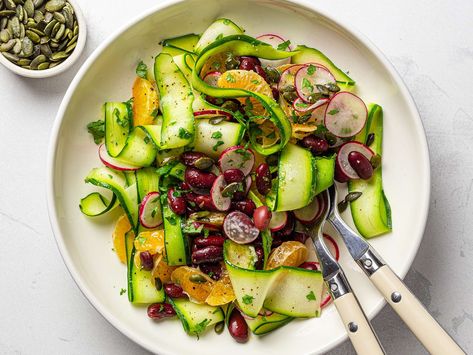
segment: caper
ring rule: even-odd
[[[269,83],[278,83],[280,79],[280,74],[278,70],[276,68],[267,66],[269,67],[264,68],[264,70],[266,74],[267,80],[268,78]]]

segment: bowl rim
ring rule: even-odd
[[[76,0],[67,0],[73,7],[78,22],[79,32],[76,47],[68,58],[56,67],[44,70],[35,70],[23,68],[11,62],[0,53],[0,63],[14,73],[21,76],[31,78],[46,78],[58,75],[70,68],[79,58],[84,50],[87,34],[86,22],[81,9]]]
[[[56,243],[65,264],[74,281],[91,305],[113,326],[130,339],[149,351],[156,351],[156,343],[146,341],[137,334],[131,331],[118,320],[113,313],[102,308],[101,304],[90,289],[84,283],[82,277],[78,271],[65,244],[59,223],[56,203],[54,194],[55,176],[55,170],[59,133],[62,127],[65,112],[72,96],[83,77],[95,61],[107,47],[134,25],[155,13],[188,0],[166,0],[152,7],[151,7],[121,26],[104,40],[92,53],[82,65],[67,89],[59,108],[52,128],[47,159],[47,181],[46,185],[48,213]],[[407,104],[408,109],[414,120],[413,124],[419,139],[419,149],[424,158],[421,163],[425,171],[425,181],[423,185],[421,207],[418,212],[419,228],[416,234],[416,244],[405,257],[408,262],[399,270],[398,275],[402,280],[411,267],[424,235],[429,210],[431,186],[430,156],[424,127],[414,100],[402,78],[388,59],[369,39],[352,25],[338,20],[336,16],[318,8],[311,0],[277,0],[278,2],[297,6],[312,13],[328,20],[351,35],[355,39],[366,47],[386,69]],[[331,350],[348,338],[347,332],[342,334],[316,351],[321,353]],[[381,297],[379,301],[366,316],[371,320],[378,314],[386,303],[385,299]],[[172,353],[159,349],[160,354],[167,355]],[[307,354],[315,353],[309,349]]]

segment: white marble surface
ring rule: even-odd
[[[377,45],[393,63],[409,87],[419,108],[427,135],[431,154],[432,180],[432,198],[426,232],[419,252],[406,279],[407,283],[446,329],[457,339],[467,352],[473,353],[473,288],[471,272],[473,268],[473,199],[473,101],[471,97],[471,80],[473,76],[473,2],[466,0],[445,1],[333,0],[317,3],[321,8],[354,25]],[[0,354],[143,354],[148,353],[123,336],[102,318],[80,293],[63,264],[50,228],[45,202],[46,156],[50,131],[57,108],[67,87],[81,63],[56,79],[32,80],[19,77],[0,67],[0,151],[4,152],[0,164],[0,223],[1,247],[0,267],[2,280],[0,288]],[[111,1],[78,0],[88,21],[89,39],[81,62],[112,32],[144,9],[153,6],[157,0]],[[388,354],[425,354],[423,349],[390,308],[384,308],[373,322]],[[355,353],[349,343],[344,343],[329,354],[350,354]]]

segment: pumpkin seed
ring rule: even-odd
[[[198,274],[193,274],[189,276],[189,281],[199,284],[205,283],[208,281],[202,275]]]
[[[27,30],[26,32],[26,36],[30,39],[35,43],[40,43],[41,37],[36,33],[30,30]]]
[[[244,190],[241,183],[234,182],[229,184],[221,191],[222,196],[225,197],[233,197],[234,193],[240,190]]]
[[[46,36],[50,36],[53,29],[57,22],[56,20],[53,20],[49,22],[44,29],[43,33],[44,32]]]
[[[12,10],[1,10],[0,13],[0,17],[8,17],[13,15],[17,13],[16,12]]]
[[[51,22],[51,21],[53,18],[53,14],[50,12],[46,12],[44,15],[44,21],[47,23]]]
[[[31,60],[24,58],[20,58],[22,59],[19,59],[17,63],[18,65],[23,67],[24,66],[29,66],[31,62]]]
[[[73,29],[73,34],[74,36],[78,35],[79,31],[79,29],[77,25],[75,25]]]
[[[76,34],[69,42],[68,44],[70,45],[77,42],[78,37]]]
[[[43,36],[42,38],[41,36],[40,44],[45,44],[49,42],[50,40],[50,38],[45,36]]]
[[[28,14],[24,8],[23,6],[23,19],[22,23],[25,24],[27,23],[29,17]]]
[[[44,2],[44,0],[33,0],[34,7],[36,8],[40,8]]]
[[[34,46],[33,43],[33,42],[30,38],[26,37],[22,39],[22,50],[25,57],[28,57],[32,55]]]
[[[59,52],[53,53],[50,58],[53,61],[58,61],[64,59],[68,57],[68,54],[63,51],[61,51]]]
[[[0,30],[6,29],[7,27],[8,22],[8,18],[5,17],[0,19]]]
[[[4,10],[3,9],[5,5],[3,1],[0,1],[0,10]]]
[[[20,23],[18,17],[14,16],[16,17],[13,17],[10,23],[11,23],[11,29],[14,37],[18,38],[20,34]]]
[[[62,24],[56,20],[52,20],[55,21],[56,21],[56,22],[52,30],[50,35],[51,37],[55,37],[55,36]]]
[[[65,23],[67,27],[68,28],[72,30],[74,25],[74,20],[73,13],[68,9],[70,8],[64,8],[62,13],[65,19]]]
[[[21,5],[18,5],[16,8],[16,14],[19,20],[19,21],[23,21],[23,15],[24,17],[23,8]]]
[[[34,4],[32,0],[26,0],[24,4],[24,8],[28,16],[29,17],[33,17],[35,12],[35,8]]]
[[[33,18],[36,23],[42,22],[40,21],[44,20],[44,14],[40,11],[35,11],[33,17]]]
[[[58,21],[63,24],[66,22],[65,16],[62,13],[58,12],[54,12],[53,15],[54,18]]]
[[[338,208],[340,213],[344,212],[348,206],[349,202],[352,202],[359,198],[362,194],[362,192],[351,192],[347,194],[343,200],[338,203]]]
[[[51,63],[50,63],[49,67],[50,69],[57,66],[63,62],[53,62]]]
[[[37,68],[39,70],[44,70],[49,68],[50,63],[49,62],[46,62],[39,64]]]
[[[65,25],[63,24],[61,24],[55,36],[56,39],[59,40],[61,39],[65,32]]]
[[[214,326],[214,329],[215,333],[220,334],[222,334],[225,328],[225,323],[226,322],[222,321],[218,323]]]
[[[47,2],[45,6],[46,10],[50,12],[60,11],[66,5],[66,1],[64,0],[51,0]]]
[[[25,27],[23,23],[20,23],[20,33],[19,37],[20,39],[25,37]]]
[[[37,69],[40,64],[45,62],[47,61],[47,57],[44,55],[41,54],[37,56],[31,61],[30,65],[32,69]]]
[[[63,51],[66,47],[68,43],[68,39],[67,38],[61,42],[57,50],[59,51]]]
[[[16,10],[16,5],[14,1],[12,0],[4,0],[5,4],[5,7],[10,10]]]
[[[28,28],[36,28],[38,27],[38,23],[33,19],[35,18],[29,18],[26,22],[25,26]]]
[[[37,43],[34,47],[34,50],[32,56],[29,58],[33,57],[33,58],[41,54],[40,47],[39,43],[38,45]]]
[[[40,37],[45,36],[45,33],[42,31],[38,29],[34,28],[32,28],[28,29],[32,32],[33,32],[39,35]]]
[[[369,147],[370,146],[373,144],[375,137],[375,133],[371,132],[373,133],[369,133],[366,139],[365,145]]]
[[[16,42],[14,39],[10,39],[8,42],[0,44],[0,52],[7,52],[11,50],[14,46]]]
[[[372,166],[373,170],[377,169],[381,164],[382,159],[380,155],[378,154],[376,154],[371,157],[370,162]]]
[[[158,291],[159,291],[163,288],[163,284],[161,279],[158,277],[156,278],[155,279],[155,286]]]
[[[201,170],[205,170],[211,167],[214,163],[213,159],[204,156],[204,157],[199,158],[195,161],[194,165],[197,169]]]
[[[53,54],[52,53],[51,49],[48,44],[41,44],[40,46],[40,50],[41,54],[45,55],[45,56],[49,57]]]
[[[217,125],[224,121],[227,118],[224,116],[215,116],[217,117],[213,117],[209,119],[209,123],[213,125]]]
[[[78,43],[73,43],[72,45],[68,45],[65,50],[66,53],[71,53],[75,48],[77,44]]]
[[[19,54],[22,49],[22,43],[20,39],[15,39],[15,44],[12,50],[14,54]]]
[[[4,57],[8,59],[8,60],[12,62],[17,63],[17,62],[19,59],[19,57],[17,55],[9,53],[10,52],[4,52],[2,53]]]
[[[9,31],[6,29],[4,29],[0,31],[0,40],[5,43],[9,41],[11,39],[11,35]]]

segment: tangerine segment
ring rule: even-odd
[[[230,303],[236,299],[230,279],[229,274],[224,274],[215,284],[212,289],[205,301],[208,305],[213,306],[221,306]]]
[[[112,234],[112,239],[115,253],[116,253],[119,259],[122,263],[126,263],[127,256],[126,253],[126,246],[125,242],[126,242],[125,238],[126,234],[132,228],[126,215],[122,215],[118,219],[114,230]]]
[[[307,260],[308,254],[308,250],[306,246],[300,242],[296,241],[288,241],[283,243],[272,251],[268,259],[266,269],[273,269],[280,266],[291,266],[296,267],[300,265]]]
[[[159,103],[157,91],[152,82],[149,81],[138,76],[135,81],[132,89],[133,103],[133,126],[149,125],[153,124],[155,113],[159,106]]]
[[[254,92],[265,95],[271,98],[273,98],[272,90],[269,84],[258,74],[256,72],[244,70],[229,70],[222,74],[217,81],[217,86],[221,88],[236,88]],[[238,99],[242,104],[246,105],[248,110],[250,110],[253,115],[258,116],[264,116],[266,112],[264,107],[259,100],[251,97],[249,98],[244,97]]]
[[[204,303],[211,292],[213,287],[215,283],[208,275],[195,268],[190,267],[186,266],[181,266],[172,272],[171,279],[172,282],[180,285],[184,292],[189,296],[190,300],[199,303]]]
[[[210,57],[205,63],[202,68],[200,73],[200,77],[202,78],[207,74],[211,72],[224,72],[226,69],[225,63],[228,56],[228,52],[222,52],[224,53],[219,53]]]
[[[152,274],[153,278],[159,278],[162,282],[163,284],[172,282],[171,281],[171,276],[174,271],[179,267],[177,266],[170,266],[166,263],[165,258],[161,255],[159,255],[155,258],[154,263],[154,267],[152,271]]]
[[[138,234],[139,235],[135,238],[134,245],[136,250],[141,252],[143,251],[147,251],[154,255],[157,254],[162,254],[164,247],[164,230],[160,229],[162,230],[146,231],[142,232]]]

